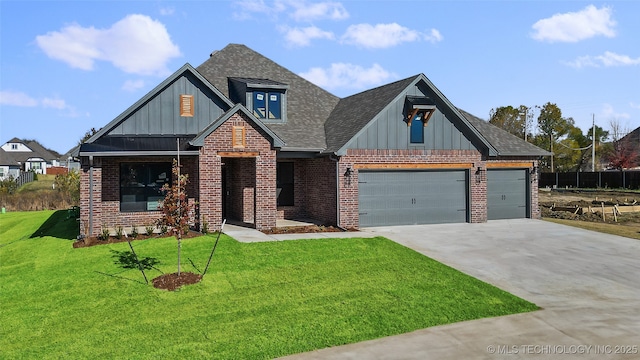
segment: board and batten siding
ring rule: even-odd
[[[403,92],[396,100],[380,113],[357,135],[346,145],[349,149],[405,149],[428,150],[476,150],[477,148],[461,130],[441,110],[445,107],[444,103],[437,100],[435,94],[430,94],[426,86],[418,84]],[[404,121],[405,99],[407,95],[416,96],[429,96],[437,102],[437,110],[431,117],[425,129],[424,144],[410,144],[409,125]]]
[[[200,84],[199,80],[190,74],[184,74],[166,87],[159,93],[141,106],[111,131],[108,135],[184,135],[197,134],[221,116],[228,107],[225,103],[214,94],[211,90]],[[180,117],[180,95],[193,95],[194,117]]]

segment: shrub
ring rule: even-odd
[[[105,224],[101,227],[101,231],[97,238],[100,240],[105,241],[109,239],[110,233],[108,228]]]
[[[138,231],[137,226],[134,224],[132,227],[131,233],[131,237],[134,239],[136,239],[139,234]]]
[[[209,232],[208,226],[208,222],[207,221],[203,221],[201,228],[201,232],[204,234],[208,234]]]
[[[154,231],[154,225],[146,225],[145,227],[146,235],[148,236],[152,236]]]
[[[117,226],[116,230],[116,234],[115,236],[117,239],[121,239],[124,231],[122,226]]]
[[[17,183],[13,177],[9,176],[8,178],[1,181],[0,184],[0,193],[7,194],[14,194],[18,187]]]
[[[62,193],[66,201],[74,205],[78,205],[80,196],[80,174],[77,170],[72,170],[66,174],[62,174],[56,175],[54,182],[55,188],[58,192]]]

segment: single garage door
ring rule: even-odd
[[[359,185],[359,223],[361,227],[374,226],[443,223],[466,222],[468,215],[468,192],[467,171],[463,170],[450,171],[360,171],[358,177]]]
[[[522,218],[528,217],[528,181],[527,170],[523,169],[489,169],[487,172],[487,215],[489,220],[501,219]]]

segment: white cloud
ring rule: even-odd
[[[630,107],[637,109],[640,109],[640,103],[631,102],[629,103]]]
[[[316,3],[308,3],[304,1],[280,1],[296,9],[294,12],[290,14],[290,17],[297,21],[310,21],[323,19],[340,20],[348,19],[349,14],[342,4],[338,2],[332,2],[332,1]]]
[[[309,46],[312,39],[327,39],[331,40],[334,39],[334,35],[332,32],[324,31],[314,26],[303,28],[291,28],[284,26],[286,27],[281,27],[281,31],[285,34],[285,38],[287,45],[292,46]]]
[[[532,38],[539,41],[558,42],[576,42],[597,36],[614,37],[616,33],[614,29],[616,23],[612,18],[612,11],[610,7],[597,8],[593,5],[589,5],[581,11],[556,14],[548,18],[542,19],[536,22],[532,27],[534,31]]]
[[[342,4],[339,2],[328,1],[315,3],[310,3],[306,1],[296,0],[276,0],[270,5],[263,0],[244,0],[236,1],[233,5],[241,9],[233,13],[233,17],[238,20],[243,20],[252,19],[254,14],[265,15],[274,19],[279,13],[288,13],[291,18],[298,22],[320,20],[324,19],[337,20],[342,20],[348,18],[349,14]]]
[[[147,16],[134,14],[128,16],[114,24],[108,29],[97,29],[93,27],[83,27],[77,24],[68,25],[59,31],[53,31],[36,37],[36,41],[39,47],[51,58],[65,62],[71,67],[86,70],[93,70],[95,61],[100,60],[109,62],[124,72],[142,75],[155,75],[164,76],[169,73],[166,64],[170,59],[181,56],[178,46],[173,44],[167,31],[163,24]]]
[[[300,76],[319,86],[327,89],[346,88],[362,89],[386,83],[390,79],[398,76],[384,69],[378,64],[374,64],[369,68],[364,68],[358,65],[346,63],[334,63],[327,69],[317,67],[311,68],[308,72],[300,73]]]
[[[123,84],[122,89],[129,92],[133,92],[145,86],[145,82],[144,81],[139,79],[140,80],[128,80]]]
[[[42,106],[46,108],[52,108],[60,110],[68,109],[69,108],[64,100],[56,98],[43,98],[41,101]]]
[[[640,65],[640,57],[636,58],[632,58],[627,55],[622,55],[607,51],[603,55],[593,56],[583,56],[579,57],[573,61],[568,62],[564,62],[565,64],[578,69],[586,67],[600,67],[629,66]]]
[[[33,107],[38,106],[38,101],[26,94],[21,92],[9,91],[0,91],[0,105],[5,105],[23,107]]]
[[[627,113],[621,112],[623,113],[619,113],[614,110],[613,106],[607,103],[604,103],[601,112],[601,117],[605,119],[611,120],[612,119],[629,119],[631,116]]]
[[[67,104],[66,101],[57,97],[46,97],[39,99],[34,98],[22,92],[12,91],[0,91],[0,105],[4,105],[20,107],[38,107],[48,109],[64,110],[63,115],[69,117],[77,117],[81,115],[77,113],[75,108]]]
[[[159,11],[161,16],[169,16],[174,14],[175,12],[175,8],[171,7],[161,7]]]
[[[347,28],[346,33],[342,36],[341,41],[347,44],[351,44],[367,48],[387,48],[392,47],[404,42],[412,42],[424,40],[434,43],[444,39],[437,29],[431,29],[428,33],[424,33],[404,27],[396,23],[390,23],[388,24],[376,24],[375,26],[368,24],[362,24],[352,25]]]

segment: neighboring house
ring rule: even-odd
[[[0,146],[0,181],[10,178],[15,179],[20,175],[20,164],[3,149]]]
[[[630,132],[619,140],[623,142],[628,142],[629,146],[629,151],[633,154],[635,154],[636,160],[636,166],[630,169],[640,169],[640,126],[634,130]]]
[[[65,167],[69,171],[73,170],[80,171],[80,163],[78,159],[78,155],[80,147],[80,145],[76,145],[66,153],[61,156],[61,166]]]
[[[60,155],[55,152],[44,147],[36,141],[32,140],[22,140],[17,138],[13,138],[0,147],[6,154],[6,155],[19,164],[20,171],[32,171],[38,174],[47,174],[47,168],[60,166],[59,159]]]
[[[81,163],[81,219],[90,236],[98,234],[101,226],[116,227],[149,224],[160,216],[158,209],[162,185],[171,182],[171,163],[179,154],[183,172],[189,175],[188,197],[198,205],[193,219],[197,226],[206,221],[210,229],[219,228],[223,218],[239,220],[260,230],[276,226],[276,219],[310,218],[347,228],[387,225],[457,222],[484,222],[489,219],[539,217],[537,190],[537,162],[549,153],[453,106],[425,75],[420,74],[341,99],[331,94],[243,45],[232,44],[211,54],[209,59],[196,68],[186,64],[81,145],[79,152]]]

